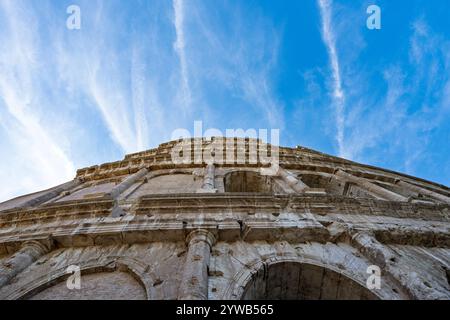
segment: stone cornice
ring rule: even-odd
[[[0,213],[0,228],[5,228],[10,225],[25,224],[32,224],[42,222],[49,220],[71,218],[76,217],[80,219],[89,216],[105,216],[109,215],[113,206],[113,199],[92,199],[90,200],[82,200],[52,203],[35,208],[25,208],[8,210]]]
[[[130,206],[129,213],[138,215],[143,214],[184,214],[193,213],[197,214],[206,213],[211,214],[218,213],[242,213],[249,214],[262,213],[279,214],[283,212],[303,213],[307,212],[324,216],[331,214],[383,216],[388,217],[450,222],[450,205],[386,201],[373,199],[358,199],[341,196],[323,195],[278,195],[255,193],[236,193],[206,194],[180,194],[174,195],[168,194],[144,196],[132,201],[122,201],[121,204]],[[94,217],[109,217],[114,203],[112,199],[94,200],[90,199],[48,204],[37,208],[5,211],[0,214],[0,227],[5,228],[10,225],[29,224],[62,219],[78,219]]]

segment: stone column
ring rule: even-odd
[[[356,248],[367,257],[372,261],[376,263],[380,268],[384,268],[389,260],[395,256],[380,243],[376,239],[372,234],[365,232],[357,232],[351,235],[351,239]]]
[[[357,177],[338,169],[334,175],[339,179],[349,182],[353,183],[375,195],[385,200],[396,201],[402,201],[406,202],[408,199],[405,197],[377,185],[363,178]]]
[[[114,200],[115,199],[126,190],[131,187],[134,183],[145,176],[148,172],[147,168],[142,168],[142,169],[126,178],[120,183],[113,188],[111,192],[111,196]]]
[[[210,231],[202,229],[192,231],[188,236],[186,240],[188,247],[188,251],[184,267],[182,281],[179,290],[179,300],[208,300],[208,270],[209,266],[211,249],[216,240],[215,236]]]
[[[9,281],[22,271],[24,270],[41,257],[46,254],[50,252],[53,246],[52,241],[47,241],[43,242],[34,240],[23,243],[20,249],[10,257],[3,260],[0,266],[0,288],[7,284]]]
[[[310,188],[299,179],[294,176],[293,174],[286,170],[280,167],[278,171],[278,175],[295,191],[299,193],[302,193],[307,189]]]
[[[120,183],[114,187],[110,193],[114,203],[112,211],[111,216],[115,218],[123,216],[127,213],[120,207],[119,202],[119,196],[125,191],[132,186],[135,182],[144,177],[148,174],[148,170],[146,168],[142,168],[142,169],[126,178]]]
[[[446,196],[436,192],[417,186],[406,182],[401,180],[399,180],[395,183],[399,186],[412,191],[425,195],[429,196],[433,198],[441,201],[445,203],[450,204],[450,198]]]
[[[204,178],[202,186],[197,192],[200,193],[207,193],[205,192],[214,193],[218,191],[215,187],[215,168],[214,164],[208,164],[206,168],[205,169]]]

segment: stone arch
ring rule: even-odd
[[[297,257],[284,257],[272,256],[264,260],[248,264],[235,275],[224,292],[223,299],[247,299],[251,300],[278,299],[350,299],[391,299],[395,298],[390,292],[390,287],[387,283],[384,290],[372,291],[366,288],[365,283],[348,272],[335,266],[308,259],[304,259]]]
[[[118,272],[131,277],[142,289],[142,299],[153,299],[161,296],[160,288],[153,285],[159,281],[148,272],[148,266],[132,258],[124,257],[109,257],[106,259],[94,259],[75,264],[80,267],[81,275],[89,276],[95,274],[102,274]],[[38,278],[32,280],[10,294],[6,299],[11,300],[24,300],[29,299],[45,290],[62,283],[71,275],[67,273],[67,269],[72,263],[64,266],[45,274]]]
[[[258,172],[253,170],[235,170],[225,174],[223,178],[224,188],[224,192],[238,192],[261,193],[284,193],[282,188],[272,177],[268,176],[262,175]]]

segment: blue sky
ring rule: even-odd
[[[77,168],[121,159],[125,154],[150,148],[169,140],[174,129],[185,128],[193,132],[194,120],[202,120],[204,128],[233,129],[280,129],[280,143],[286,146],[300,145],[360,162],[391,169],[448,185],[450,181],[450,22],[450,2],[445,0],[383,1],[306,0],[300,1],[249,0],[211,1],[204,0],[100,1],[41,1],[0,0],[0,182],[0,200],[50,187],[73,178]],[[381,30],[370,30],[366,28],[367,6],[375,4],[381,8]],[[67,7],[74,4],[81,8],[81,30],[66,29]]]

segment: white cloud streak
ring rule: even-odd
[[[212,85],[220,85],[220,92],[230,98],[229,105],[221,106],[219,103],[208,101],[216,107],[223,108],[223,110],[213,110],[221,115],[221,121],[229,123],[250,122],[253,127],[257,126],[284,129],[284,105],[276,95],[274,85],[274,76],[278,61],[278,54],[281,40],[280,30],[276,29],[272,22],[257,11],[247,11],[231,6],[228,2],[221,3],[219,11],[216,3],[206,2],[192,9],[193,20],[190,26],[194,28],[191,32],[193,40],[191,56],[193,64],[191,73],[201,86],[208,87]],[[257,118],[252,113],[250,120],[245,117],[251,112],[257,114]],[[231,114],[240,115],[234,119],[228,119]]]
[[[108,161],[127,153],[149,148],[169,138],[172,130],[182,127],[192,130],[193,120],[202,119],[205,127],[234,127],[277,128],[284,129],[285,103],[277,94],[278,56],[283,39],[283,31],[263,12],[247,6],[227,3],[187,2],[180,0],[147,3],[134,12],[117,12],[118,3],[79,1],[83,12],[96,12],[95,16],[83,14],[81,31],[68,32],[64,26],[55,25],[62,20],[61,13],[48,2],[49,13],[43,14],[39,6],[18,0],[9,2],[1,1],[6,21],[0,23],[11,24],[8,30],[0,30],[0,77],[1,109],[0,129],[9,128],[8,151],[25,162],[36,164],[36,168],[22,163],[16,165],[14,177],[24,188],[7,191],[9,195],[29,192],[73,178],[74,168]],[[331,8],[323,1],[323,37],[329,49],[333,79],[333,99],[340,116],[338,140],[342,149],[344,134],[344,96],[334,36],[331,29]],[[86,154],[89,160],[80,164],[80,153]],[[72,117],[77,119],[69,126],[65,120]],[[5,164],[0,171],[0,179],[5,177]]]
[[[360,162],[387,167],[414,175],[425,177],[424,172],[430,174],[429,179],[440,179],[433,167],[446,167],[445,153],[440,154],[433,150],[435,144],[444,143],[448,130],[448,118],[450,110],[448,100],[450,54],[450,43],[446,37],[433,31],[423,18],[414,21],[412,25],[408,51],[402,51],[388,64],[372,63],[376,67],[371,70],[366,68],[367,56],[362,55],[367,44],[364,38],[364,32],[347,21],[355,21],[360,12],[349,6],[332,6],[330,1],[320,0],[319,4],[322,18],[322,37],[328,48],[333,74],[333,91],[334,105],[342,103],[342,112],[341,123],[345,131],[345,141],[342,145],[340,155]],[[339,10],[334,14],[347,17],[344,21],[331,25],[332,9]],[[336,38],[343,42],[338,54],[336,47]],[[381,83],[373,82],[373,78],[382,79]]]
[[[174,20],[174,25],[176,33],[176,39],[174,43],[174,48],[177,53],[179,58],[181,77],[181,93],[182,105],[186,108],[190,107],[191,102],[192,98],[189,80],[188,68],[187,63],[185,49],[185,36],[184,23],[185,5],[184,0],[173,0]]]
[[[123,92],[117,87],[108,85],[104,80],[100,80],[100,76],[96,70],[90,80],[88,90],[96,105],[100,111],[105,122],[111,134],[112,139],[128,154],[137,150],[137,140],[135,132],[130,125],[127,99],[123,96]]]
[[[91,99],[99,110],[105,124],[109,131],[111,139],[126,153],[130,153],[145,149],[148,145],[148,137],[144,136],[148,133],[147,121],[145,115],[145,90],[144,86],[145,76],[142,71],[142,60],[140,47],[133,43],[134,47],[130,48],[126,59],[120,56],[122,52],[114,47],[114,43],[111,38],[111,30],[116,31],[115,27],[108,18],[109,8],[103,8],[104,15],[97,17],[93,31],[82,39],[82,46],[86,48],[84,52],[74,50],[75,54],[70,51],[71,48],[64,48],[61,54],[71,60],[72,72],[77,75],[77,89]],[[104,40],[98,44],[99,38]]]
[[[146,96],[146,80],[144,67],[142,61],[142,57],[140,56],[139,49],[133,47],[131,67],[131,72],[132,102],[134,113],[134,122],[136,130],[136,145],[139,150],[143,150],[149,146],[149,130],[145,107],[147,103]]]
[[[351,157],[351,155],[346,154],[344,140],[345,118],[345,95],[342,86],[341,74],[338,56],[336,46],[336,38],[332,28],[332,0],[318,0],[318,7],[319,5],[322,24],[322,37],[328,52],[332,72],[333,88],[332,96],[336,114],[336,122],[337,134],[336,138],[338,145],[339,156],[344,157]]]
[[[35,76],[39,71],[39,63],[37,58],[39,54],[38,43],[39,39],[26,31],[31,28],[35,28],[33,16],[22,7],[16,5],[16,1],[0,1],[2,12],[9,18],[3,22],[8,31],[7,36],[4,31],[0,44],[0,113],[2,117],[0,124],[7,135],[13,142],[7,150],[2,150],[3,165],[0,171],[0,178],[3,187],[0,191],[0,201],[25,191],[42,189],[53,186],[73,178],[75,174],[74,166],[61,142],[54,138],[55,132],[43,124],[45,115],[40,113],[48,102],[40,98],[40,82]],[[22,179],[18,176],[26,167],[26,176]]]
[[[153,74],[149,74],[147,66],[148,61],[157,61],[152,50],[158,52],[159,48],[152,49],[153,43],[149,44],[147,40],[152,39],[157,32],[153,25],[148,33],[141,35],[139,39],[130,35],[126,42],[119,49],[113,35],[119,32],[117,20],[126,19],[119,14],[114,22],[110,19],[112,8],[106,7],[92,11],[100,11],[103,15],[98,15],[94,21],[88,34],[83,35],[75,48],[67,44],[65,38],[58,41],[59,48],[58,58],[66,61],[64,74],[69,77],[63,79],[75,87],[76,93],[85,96],[98,111],[112,141],[125,153],[137,152],[152,147],[160,138],[160,133],[154,130],[161,127],[160,122],[161,107],[155,94],[155,87],[150,79],[163,72],[158,69]]]

